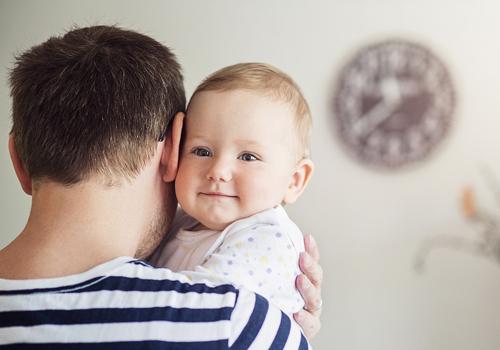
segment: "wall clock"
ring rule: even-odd
[[[426,158],[444,138],[449,129],[455,107],[455,98],[454,89],[450,75],[444,63],[428,49],[419,44],[401,40],[388,40],[365,47],[358,51],[341,70],[338,78],[333,102],[335,125],[342,142],[354,157],[366,164],[384,168],[401,167]]]

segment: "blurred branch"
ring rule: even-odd
[[[480,256],[494,261],[500,264],[500,218],[491,214],[477,206],[474,192],[472,188],[467,187],[462,191],[461,202],[461,211],[464,216],[476,229],[476,236],[471,239],[453,235],[438,235],[425,239],[420,246],[417,252],[414,263],[414,269],[418,272],[424,272],[430,253],[436,249],[443,248],[450,249]],[[483,166],[481,169],[482,175],[490,188],[500,209],[500,186],[489,168]]]

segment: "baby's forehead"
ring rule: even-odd
[[[240,90],[225,91],[203,91],[196,94],[192,98],[187,109],[186,127],[189,131],[194,129],[199,133],[206,131],[222,134],[226,129],[242,138],[268,141],[269,138],[283,138],[289,142],[291,138],[299,139],[295,110],[288,102],[260,91]]]
[[[206,90],[198,92],[192,96],[188,104],[187,111],[188,116],[194,112],[198,115],[206,115],[207,110],[218,109],[223,111],[231,108],[239,110],[243,113],[257,109],[259,114],[264,114],[270,118],[278,111],[280,115],[285,115],[287,118],[282,121],[296,121],[297,117],[296,107],[292,102],[287,100],[281,96],[276,95],[268,91],[256,89],[230,89],[226,90]]]

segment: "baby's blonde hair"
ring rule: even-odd
[[[299,158],[309,158],[310,153],[309,148],[312,120],[309,107],[298,86],[290,76],[273,66],[268,64],[260,63],[241,63],[225,67],[215,72],[206,78],[196,89],[192,96],[191,101],[196,94],[205,91],[226,91],[242,89],[260,92],[286,103],[290,106],[295,115],[295,123],[299,144]]]

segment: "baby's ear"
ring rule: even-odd
[[[306,187],[313,173],[314,167],[313,162],[309,159],[303,159],[298,163],[294,172],[291,177],[289,185],[283,201],[285,204],[294,203],[298,199]]]

